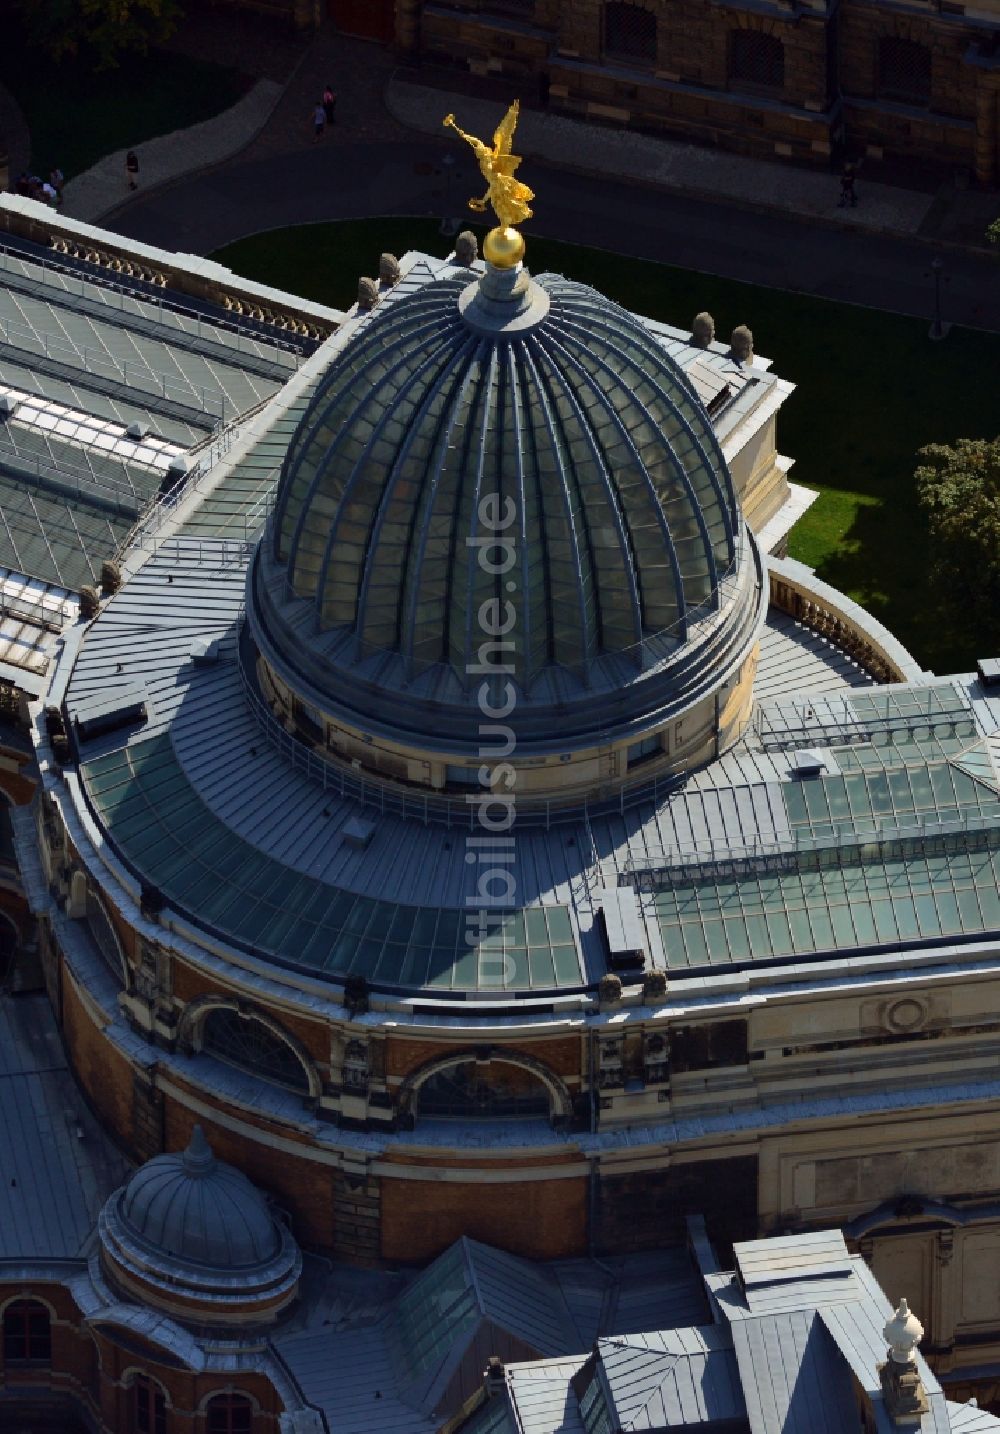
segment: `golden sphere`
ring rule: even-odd
[[[515,229],[509,226],[504,228],[493,228],[484,239],[483,251],[485,259],[497,268],[506,269],[515,267],[523,258],[525,251],[525,242],[523,236]]]

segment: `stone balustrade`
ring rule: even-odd
[[[826,639],[852,659],[879,683],[908,682],[922,679],[926,673],[898,640],[862,607],[816,577],[812,569],[794,560],[768,558],[770,585],[770,604]]]

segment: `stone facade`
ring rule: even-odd
[[[816,1],[793,9],[782,4],[707,6],[694,0],[635,0],[626,6],[588,0],[433,0],[397,5],[397,46],[430,61],[457,65],[475,74],[500,76],[547,101],[552,110],[655,133],[673,135],[759,157],[786,156],[826,164],[843,156],[904,154],[957,165],[985,186],[997,182],[997,109],[1000,92],[1000,61],[987,20],[1000,20],[1000,5],[991,0],[972,18],[959,4],[905,6],[850,0],[835,8]],[[656,24],[638,18],[647,12]]]

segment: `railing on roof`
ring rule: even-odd
[[[377,813],[433,824],[472,829],[480,828],[479,804],[490,796],[486,788],[475,794],[465,793],[454,796],[404,787],[389,780],[366,776],[317,754],[301,734],[284,726],[274,715],[261,696],[249,672],[246,651],[241,651],[239,666],[245,698],[261,732],[294,769],[304,773],[322,787]],[[612,795],[593,797],[564,797],[560,802],[548,798],[521,796],[514,799],[514,828],[545,828],[567,823],[588,823],[593,818],[620,814],[642,802],[660,802],[683,786],[686,774],[667,773],[632,786],[624,786]],[[597,861],[596,849],[591,838],[592,860]]]
[[[642,856],[629,856],[619,875],[619,883],[646,890],[711,881],[723,881],[751,874],[774,874],[878,863],[907,857],[1000,848],[1000,813],[968,813],[957,819],[942,820],[932,813],[905,824],[891,818],[855,823],[840,831],[794,830],[787,839],[761,838],[745,843],[706,841],[652,849]]]
[[[21,619],[33,625],[51,632],[59,633],[68,619],[63,603],[57,608],[17,595],[6,593],[0,586],[0,615]]]
[[[975,719],[963,694],[952,686],[905,690],[906,701],[897,698],[890,688],[879,694],[853,689],[849,695],[832,694],[832,701],[840,700],[848,704],[849,712],[829,708],[830,693],[787,702],[776,708],[758,707],[754,717],[754,729],[762,750],[777,751],[818,745],[836,747],[862,743],[889,742],[900,737],[915,738],[920,734],[952,736],[975,734]]]
[[[88,462],[87,468],[48,456],[22,451],[15,442],[9,440],[9,433],[7,442],[0,442],[0,466],[4,463],[30,473],[37,477],[40,484],[51,487],[54,481],[58,487],[87,502],[102,501],[126,511],[127,515],[134,516],[139,512],[142,501],[131,482],[119,484],[113,477],[98,474]]]
[[[267,398],[229,422],[201,447],[191,450],[198,458],[184,476],[166,493],[152,502],[116,549],[115,559],[120,562],[131,549],[153,554],[170,538],[181,538],[177,533],[163,534],[163,527],[175,516],[181,505],[192,493],[203,491],[207,480],[216,466],[231,450],[245,422],[271,401]],[[241,531],[238,521],[232,524],[234,538],[245,543],[252,543],[269,514],[273,500],[273,485],[247,510]]]
[[[22,323],[0,315],[0,339],[24,353],[39,352],[56,361],[121,384],[125,389],[122,398],[134,397],[133,391],[155,396],[214,418],[217,425],[225,422],[227,399],[219,389],[158,373],[146,364],[114,359],[112,354],[56,337],[29,323]]]
[[[262,347],[275,350],[275,356],[298,358],[316,348],[319,341],[306,336],[284,337],[273,331],[273,326],[253,321],[242,322],[223,313],[209,317],[193,306],[185,305],[171,290],[169,297],[153,281],[111,270],[105,270],[92,265],[84,273],[79,266],[88,261],[56,258],[56,251],[49,249],[43,254],[29,253],[4,242],[0,247],[0,269],[19,272],[12,259],[58,272],[65,280],[75,280],[77,296],[86,298],[90,289],[97,289],[110,308],[126,311],[129,303],[140,302],[159,310],[161,316],[154,320],[168,333],[171,328],[183,333],[193,333],[199,338],[211,339],[220,331],[234,336],[236,341],[232,346],[234,353],[256,352]],[[176,313],[195,326],[181,330],[165,321],[161,315],[166,312]],[[63,284],[67,293],[73,292],[68,282]],[[116,302],[108,302],[105,295],[113,295]]]

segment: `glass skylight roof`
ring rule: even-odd
[[[383,985],[450,990],[500,989],[529,991],[584,983],[568,907],[551,905],[511,915],[497,933],[473,944],[466,939],[466,911],[415,906],[358,896],[293,871],[238,836],[208,810],[181,769],[168,736],[160,736],[85,763],[81,772],[89,797],[125,859],[180,910],[235,943],[315,974],[359,975]]]
[[[706,882],[656,893],[651,904],[662,935],[669,967],[696,967],[861,948],[1000,930],[1000,850],[960,851],[841,868],[779,874],[728,882]]]

